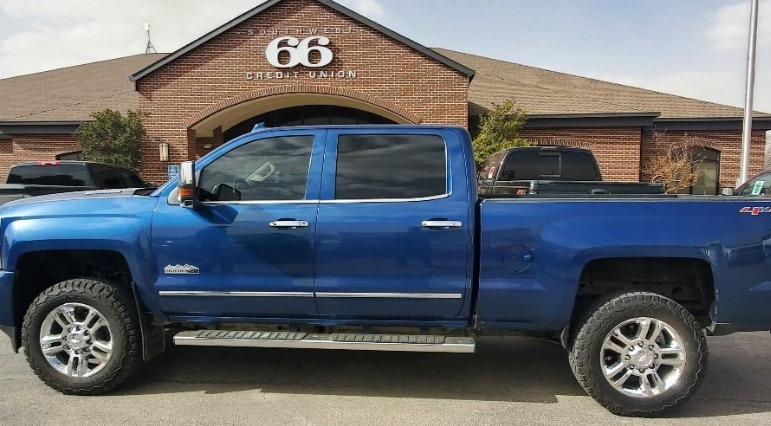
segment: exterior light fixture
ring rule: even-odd
[[[165,142],[161,142],[159,145],[159,160],[162,162],[168,162],[169,160],[169,144]]]

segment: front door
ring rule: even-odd
[[[316,298],[320,315],[327,318],[448,320],[458,317],[469,294],[472,225],[470,221],[470,205],[463,181],[464,159],[458,155],[452,169],[459,171],[452,177],[447,162],[445,138],[431,134],[394,134],[392,130],[329,131],[317,225],[316,256]],[[452,193],[453,183],[457,191]]]
[[[316,316],[313,291],[314,233],[318,203],[319,179],[308,179],[320,174],[321,163],[312,161],[314,148],[323,154],[324,131],[309,132],[271,138],[267,135],[235,145],[229,152],[201,165],[198,184],[201,201],[193,210],[181,207],[172,199],[168,202],[161,200],[153,221],[152,242],[158,261],[158,287],[163,310],[172,315],[189,316],[302,318]]]

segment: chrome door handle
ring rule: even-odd
[[[269,223],[269,227],[280,228],[301,228],[308,227],[309,223],[306,221],[284,220],[280,220],[278,221],[274,221]]]
[[[453,221],[431,220],[421,222],[421,226],[427,228],[459,228],[463,226],[461,221]]]

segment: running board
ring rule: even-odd
[[[330,334],[319,334],[299,332],[270,332],[248,331],[205,330],[179,332],[174,337],[174,345],[185,346],[244,347],[271,348],[321,349],[330,349],[380,351],[457,353],[472,353],[476,350],[474,338],[427,335],[346,334],[342,333]]]

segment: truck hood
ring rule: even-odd
[[[67,192],[57,193],[32,197],[23,198],[6,203],[7,206],[18,205],[41,202],[48,202],[62,200],[85,199],[111,198],[120,197],[127,197],[134,196],[137,192],[144,191],[143,189],[133,188],[125,189],[112,189],[94,190]]]
[[[60,193],[24,198],[12,201],[0,206],[0,217],[42,217],[65,216],[93,216],[102,214],[109,215],[115,214],[122,215],[141,215],[152,212],[159,197],[136,195],[149,193],[144,189],[130,188],[131,189],[96,190]]]

